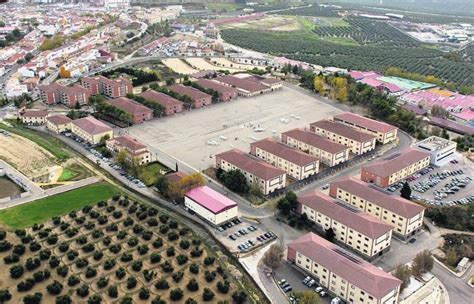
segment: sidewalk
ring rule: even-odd
[[[434,277],[422,287],[405,299],[400,301],[400,304],[450,304],[450,301],[448,293],[447,294],[446,289],[439,279]]]

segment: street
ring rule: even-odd
[[[432,272],[444,285],[448,292],[451,303],[456,304],[472,303],[474,298],[474,288],[470,286],[465,282],[470,278],[474,271],[472,265],[461,278],[457,277],[450,272],[442,266],[435,262]]]

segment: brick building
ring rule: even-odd
[[[228,86],[224,85],[212,80],[202,78],[198,80],[197,79],[197,84],[204,88],[209,89],[211,89],[218,92],[219,94],[219,100],[222,101],[228,101],[234,99],[238,96],[238,94],[237,90]]]
[[[153,110],[152,110],[137,102],[128,98],[124,97],[121,97],[110,100],[105,101],[115,107],[131,115],[131,119],[133,124],[137,124],[153,119]]]
[[[148,90],[140,94],[140,96],[150,101],[156,102],[157,103],[163,106],[164,110],[164,114],[167,116],[173,115],[173,114],[182,112],[183,110],[183,102],[180,101],[174,98],[163,93],[152,90]]]
[[[131,81],[122,77],[117,78],[112,80],[100,75],[92,77],[84,77],[81,82],[81,85],[90,91],[92,95],[102,94],[108,97],[113,98],[124,97],[129,93],[133,93],[133,86]]]
[[[192,87],[186,86],[180,84],[176,84],[168,87],[169,90],[175,93],[182,95],[187,96],[192,100],[193,106],[195,108],[200,108],[204,106],[208,106],[212,104],[212,96],[203,92]]]

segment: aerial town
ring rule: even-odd
[[[474,10],[470,0],[326,1],[304,0],[209,1],[183,0],[0,0],[0,254],[0,303],[89,303],[344,304],[468,304],[474,300]]]

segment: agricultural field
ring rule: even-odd
[[[243,64],[236,63],[227,59],[223,58],[211,58],[210,61],[213,64],[218,66],[222,69],[237,68],[235,69],[246,70],[250,70],[254,68],[259,68],[261,67],[251,65]]]
[[[198,70],[207,71],[215,71],[222,70],[223,68],[212,64],[205,59],[203,58],[192,57],[190,58],[185,58],[186,62],[194,68]],[[232,73],[242,71],[242,69],[228,68],[225,69]]]
[[[263,18],[257,20],[243,21],[243,22],[227,24],[222,26],[222,28],[227,29],[237,28],[248,29],[265,29],[271,31],[294,31],[302,29],[302,25],[296,17],[290,16],[283,16],[276,15],[272,16],[267,16]]]
[[[0,231],[0,257],[4,261],[0,278],[0,303],[39,303],[38,298],[43,303],[213,303],[245,298],[238,290],[237,282],[230,276],[237,274],[219,258],[188,228],[166,214],[156,209],[130,200],[115,194],[112,199],[88,200],[94,204],[84,206],[61,216],[56,216],[23,229],[12,230],[8,227]]]
[[[169,68],[175,72],[179,74],[187,74],[185,75],[192,74],[200,71],[196,69],[194,69],[189,65],[180,59],[178,58],[169,58],[167,59],[163,59],[162,61],[165,66]]]

